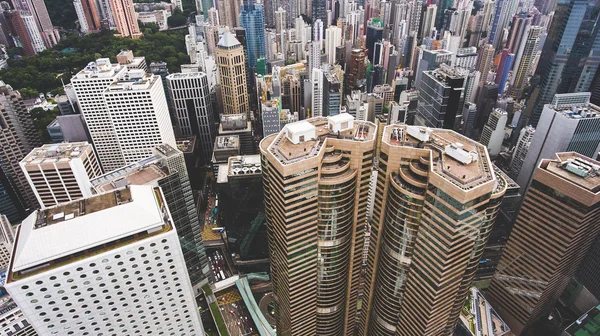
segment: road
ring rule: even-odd
[[[228,330],[230,336],[251,336],[258,335],[256,330],[257,330],[252,320],[248,311],[244,305],[241,297],[238,292],[234,289],[219,295],[217,298],[218,305]]]
[[[221,249],[207,249],[207,253],[210,267],[216,280],[220,281],[230,277],[234,274],[226,257]]]

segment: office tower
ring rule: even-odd
[[[68,143],[45,145],[34,149],[19,163],[36,197],[40,207],[45,208],[92,195],[90,180],[102,174],[91,144],[85,142]]]
[[[571,151],[593,158],[600,150],[600,107],[589,103],[590,93],[571,93],[569,94],[556,94],[552,104],[545,105],[539,122],[516,181],[521,186],[523,191],[528,187],[534,172],[541,159],[551,159],[555,153]]]
[[[71,78],[71,83],[76,94],[82,115],[84,116],[97,156],[104,171],[111,171],[119,168],[125,165],[124,157],[119,145],[115,129],[107,106],[104,102],[104,97],[103,92],[112,84],[118,81],[127,71],[126,67],[116,64],[111,64],[109,58],[103,58],[90,63],[82,70]]]
[[[216,57],[221,87],[221,96],[223,107],[223,114],[238,114],[242,113],[250,115],[250,111],[247,90],[246,63],[244,49],[238,40],[227,30],[218,42],[216,52]]]
[[[480,260],[478,268],[475,275],[475,281],[491,279],[495,272],[500,261],[502,254],[510,235],[514,222],[522,201],[522,196],[520,193],[520,186],[513,181],[508,175],[495,165],[493,165],[495,173],[501,176],[506,182],[506,190],[499,208],[496,218]]]
[[[322,39],[323,21],[317,20],[313,26],[313,38],[311,42],[308,46],[309,50],[308,67],[308,71],[312,80],[313,70],[316,69],[321,68],[321,59]]]
[[[540,40],[543,32],[543,28],[539,26],[531,26],[528,31],[519,53],[515,62],[516,66],[516,70],[514,72],[510,94],[514,99],[520,99],[520,98],[527,83],[527,77],[532,71]]]
[[[241,155],[248,155],[255,154],[255,149],[253,137],[252,125],[246,114],[231,114],[227,115],[222,115],[218,131],[219,136],[232,136],[237,135],[239,139]]]
[[[355,121],[352,116],[344,113],[328,118],[318,117],[289,124],[278,134],[263,139],[260,144],[262,164],[266,215],[268,228],[273,290],[277,299],[276,322],[278,332],[282,335],[349,335],[353,333],[361,268],[368,193],[376,131],[375,123]]]
[[[473,47],[469,47],[465,48],[459,48],[456,53],[456,56],[454,60],[454,66],[460,67],[471,70],[476,70],[477,60],[478,56],[477,52],[477,48]]]
[[[51,335],[53,330],[65,335],[102,332],[129,335],[152,328],[153,332],[162,332],[180,335],[197,335],[203,333],[189,277],[171,215],[161,188],[150,186],[130,186],[38,211],[30,215],[17,230],[14,248],[19,251],[11,260],[5,287],[39,335]]]
[[[155,75],[149,74],[141,70],[129,70],[124,77],[111,84],[103,93],[104,98],[125,164],[133,163],[150,156],[155,146],[165,143],[175,147],[175,138],[171,123],[161,78]],[[144,127],[134,127],[134,125],[143,125]]]
[[[296,76],[290,75],[286,75],[282,81],[283,94],[282,99],[282,109],[289,109],[293,113],[300,113],[301,90],[300,79]]]
[[[238,17],[240,12],[239,5],[237,1],[233,0],[217,0],[218,9],[219,21],[222,25],[232,28],[237,26]]]
[[[24,15],[31,17],[33,23],[32,27],[32,31],[35,30],[41,37],[46,48],[50,48],[56,44],[57,44],[60,39],[59,32],[53,26],[45,4],[43,0],[17,0],[12,2],[15,8],[20,11]]]
[[[166,76],[167,86],[176,123],[177,133],[183,136],[189,136],[194,135],[199,139],[201,146],[203,159],[205,163],[210,162],[212,155],[212,151],[216,134],[213,106],[210,96],[210,91],[206,73],[199,72],[194,72],[190,73],[177,73]]]
[[[331,26],[326,29],[325,46],[325,52],[327,55],[328,63],[332,65],[336,64],[336,48],[341,45],[342,41],[342,29],[336,26]]]
[[[39,30],[34,17],[25,12],[21,12],[21,16],[25,25],[28,34],[30,38],[34,49],[36,53],[42,52],[47,49],[46,45],[42,36],[42,34]]]
[[[545,105],[551,102],[556,93],[571,92],[575,91],[558,91],[561,80],[566,80],[563,76],[571,78],[578,75],[572,74],[566,75],[564,71],[568,61],[574,62],[569,57],[575,45],[581,23],[584,18],[587,6],[587,2],[582,0],[562,0],[557,3],[555,13],[548,31],[542,51],[536,73],[541,77],[541,82],[539,88],[539,94],[533,95],[528,103],[533,105],[529,123],[536,128]],[[578,92],[587,90],[585,89]]]
[[[373,92],[375,94],[379,95],[383,100],[383,106],[385,107],[389,107],[389,105],[393,100],[394,91],[393,91],[392,87],[386,84],[382,85],[378,85],[374,87]]]
[[[493,66],[494,55],[495,51],[494,47],[490,44],[487,44],[481,48],[479,52],[478,62],[477,69],[481,74],[480,80],[485,83],[487,77],[489,73]]]
[[[525,13],[519,13],[512,18],[512,23],[511,23],[507,41],[506,43],[506,47],[512,54],[517,54],[523,41],[525,41],[527,35],[532,21],[532,15]]]
[[[414,85],[417,89],[420,87],[423,74],[424,71],[430,70],[434,70],[438,68],[443,64],[451,66],[452,62],[455,57],[454,53],[450,51],[443,49],[436,50],[422,50],[422,54],[420,59],[418,61],[416,69],[415,83]]]
[[[519,1],[515,0],[498,0],[496,3],[497,5],[494,16],[490,25],[488,39],[489,43],[493,45],[496,50],[500,50],[503,40],[504,32],[514,14],[516,13]]]
[[[520,172],[529,151],[533,137],[535,133],[535,128],[529,126],[525,126],[520,132],[518,140],[513,152],[510,165],[510,170],[509,174],[512,178],[516,179]]]
[[[5,10],[3,14],[9,26],[12,37],[16,47],[23,49],[23,56],[32,56],[36,54],[33,44],[26,27],[25,22],[21,14],[18,10]]]
[[[368,54],[368,58],[371,63],[375,63],[373,62],[374,57],[375,43],[382,40],[383,36],[384,27],[383,26],[383,21],[379,18],[374,18],[369,20],[367,24],[366,33],[366,43],[365,45],[367,49]]]
[[[496,105],[496,102],[498,98],[498,85],[492,82],[485,83],[479,91],[476,103],[477,110],[474,119],[474,125],[467,125],[468,132],[464,134],[473,139],[478,138],[493,109]]]
[[[4,214],[0,214],[0,269],[5,270],[8,266],[10,262],[14,240],[14,234],[12,226],[8,219]]]
[[[349,93],[355,90],[359,90],[365,86],[366,82],[366,70],[367,66],[366,62],[367,54],[365,49],[352,49],[350,57],[349,64],[347,64],[346,78],[344,80],[344,93]]]
[[[203,242],[201,236],[201,229],[197,212],[183,153],[167,144],[163,144],[156,147],[152,156],[145,159],[99,177],[91,181],[95,192],[101,194],[128,185],[148,185],[161,188],[174,223],[183,252],[183,255],[195,294],[200,293],[200,287],[208,282],[208,277],[211,277]]]
[[[514,53],[511,53],[508,49],[504,49],[502,53],[501,57],[496,76],[496,84],[498,84],[498,94],[501,95],[503,94],[506,86],[509,72],[512,70],[513,62],[515,57]]]
[[[85,34],[90,33],[99,32],[101,29],[100,17],[94,0],[74,0],[74,4],[83,33]],[[86,31],[83,31],[84,25],[84,21],[85,23]]]
[[[327,0],[313,0],[311,1],[312,7],[312,21],[315,22],[319,20],[324,23],[328,23],[326,9],[327,11]],[[326,25],[329,26],[329,24]]]
[[[319,117],[323,116],[323,103],[324,79],[323,70],[319,68],[314,68],[316,69],[312,69],[311,84],[312,82],[311,90],[312,94],[312,98],[310,114],[311,117]]]
[[[35,128],[22,98],[19,92],[12,89],[13,88],[0,80],[0,149],[0,167],[3,177],[1,182],[4,188],[10,195],[2,201],[6,204],[11,202],[17,206],[19,210],[33,209],[37,207],[37,202],[34,194],[29,185],[25,176],[19,166],[19,162],[36,146],[41,145],[41,141]]]
[[[323,72],[323,89],[322,93],[323,97],[322,102],[322,108],[323,116],[327,117],[336,115],[340,113],[341,100],[342,90],[341,78],[333,71],[329,70]]]
[[[432,37],[432,32],[435,27],[436,18],[437,10],[437,5],[433,4],[431,4],[426,7],[423,22],[422,21],[421,36],[424,37]]]
[[[229,157],[240,156],[240,140],[238,135],[226,135],[224,136],[217,136],[215,140],[215,144],[213,152],[213,157],[212,161],[213,167],[213,171],[217,180],[219,180],[219,171],[223,166],[227,164]]]
[[[269,258],[267,239],[267,229],[265,215],[262,172],[260,155],[250,155],[248,156],[235,156],[229,157],[217,182],[217,186],[219,197],[219,207],[222,212],[222,222],[227,231],[228,242],[231,250],[240,256],[242,260]]]
[[[456,69],[444,66],[443,67],[423,73],[422,84],[419,90],[419,99],[415,121],[415,125],[458,130],[460,126],[460,122],[464,99],[463,95],[465,75]]]
[[[508,113],[501,109],[495,108],[490,115],[486,124],[483,129],[481,136],[480,143],[487,147],[490,157],[494,158],[500,153],[502,145],[505,135],[505,128],[508,118]]]
[[[254,0],[244,0],[240,15],[240,24],[246,31],[246,43],[247,60],[249,69],[252,73],[256,72],[258,60],[266,57],[265,42],[264,17],[263,6],[255,3]]]
[[[283,33],[282,32],[286,30],[287,30],[287,14],[286,10],[281,7],[280,7],[274,12],[275,18],[275,30],[278,35]]]
[[[263,137],[278,133],[281,129],[280,120],[280,111],[277,99],[269,101],[261,102],[261,119],[262,123]]]
[[[385,127],[381,141],[374,212],[371,222],[371,231],[361,315],[358,330],[358,335],[452,335],[465,299],[478,265],[506,187],[506,182],[495,174],[485,147],[451,130],[426,128],[417,126],[391,125]]]
[[[148,72],[148,68],[144,56],[135,57],[132,50],[121,50],[116,57],[117,63],[124,66],[129,70],[138,69],[145,71],[143,72]]]
[[[547,315],[575,272],[600,229],[600,215],[597,210],[600,203],[600,178],[598,174],[600,163],[578,153],[556,153],[555,159],[542,159],[535,171],[531,185],[526,195],[509,240],[489,289],[488,299],[511,328],[514,333],[518,335],[539,318]]]
[[[21,221],[26,215],[26,210],[20,195],[9,178],[4,171],[0,168],[0,213],[6,215],[8,219],[12,222],[17,223]]]
[[[114,18],[116,29],[119,33],[115,36],[124,37],[129,37],[135,39],[140,38],[142,35],[137,20],[134,7],[132,0],[110,0],[111,7]]]

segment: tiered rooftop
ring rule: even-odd
[[[155,75],[147,73],[140,69],[132,69],[127,72],[125,76],[118,81],[112,84],[104,91],[112,93],[116,91],[146,90],[150,89],[157,81],[161,81],[160,76]]]
[[[95,190],[100,193],[109,191],[129,185],[144,185],[151,184],[169,175],[166,168],[162,165],[157,157],[150,157],[150,158],[134,163],[96,178],[90,181]]]
[[[76,142],[72,143],[48,144],[34,149],[21,161],[28,165],[35,165],[43,163],[64,162],[68,162],[76,158],[80,158],[85,152],[91,148],[90,144],[86,142]]]
[[[283,165],[292,164],[318,155],[328,138],[341,139],[360,142],[365,141],[374,140],[376,135],[376,126],[373,122],[355,121],[353,117],[346,113],[342,113],[335,116],[329,117],[317,117],[293,123],[287,124],[283,130],[279,133],[269,146],[268,151],[276,157]]]
[[[485,147],[477,142],[451,130],[430,128],[417,126],[397,125],[385,126],[383,133],[383,141],[392,146],[404,146],[431,149],[433,164],[432,171],[462,189],[469,190],[486,183],[495,180],[495,175]]]
[[[108,58],[101,58],[93,62],[87,63],[89,64],[72,78],[78,79],[95,78],[109,78],[115,76],[118,72],[124,68],[124,67],[118,64],[111,64],[110,59]]]

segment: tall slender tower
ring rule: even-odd
[[[35,147],[41,145],[41,141],[31,119],[27,109],[19,92],[14,90],[8,85],[0,80],[0,149],[0,168],[6,178],[2,183],[5,184],[5,188],[9,188],[8,185],[17,192],[19,202],[24,209],[30,208],[35,209],[38,205],[34,194],[28,183],[26,178],[18,163]]]
[[[412,126],[389,125],[385,127],[382,133],[368,255],[361,314],[357,333],[362,336],[381,335],[423,336],[428,335],[452,335],[466,296],[477,268],[506,187],[506,180],[496,175],[484,146],[453,131]]]
[[[228,31],[226,31],[218,42],[216,50],[216,58],[221,87],[221,96],[223,107],[223,114],[235,114],[246,113],[250,118],[250,111],[248,98],[245,54],[243,47],[233,34]]]
[[[112,12],[117,29],[119,33],[117,36],[124,37],[129,37],[135,39],[140,38],[142,35],[137,20],[134,7],[132,0],[110,0]]]
[[[266,58],[264,11],[263,5],[256,4],[254,0],[245,0],[239,16],[240,18],[240,24],[246,31],[246,42],[247,60],[249,69],[252,73],[256,72],[257,61],[262,58]]]
[[[100,18],[96,4],[95,0],[74,0],[74,4],[80,23],[83,32],[84,23],[85,23],[86,31],[83,33],[90,33],[99,32],[101,29],[101,25]]]
[[[542,159],[536,171],[491,284],[487,298],[515,334],[519,335],[527,327],[550,311],[574,274],[586,253],[600,230],[600,162],[591,159],[575,152],[557,153],[555,159]]]
[[[535,57],[538,50],[539,43],[543,32],[543,28],[539,26],[531,26],[528,31],[526,39],[522,44],[516,59],[515,64],[517,64],[515,74],[512,78],[512,83],[510,92],[510,96],[516,99],[520,99],[526,84],[526,79],[529,73],[531,73]]]
[[[288,124],[279,134],[264,138],[260,144],[262,162],[265,202],[265,213],[267,218],[273,289],[277,304],[276,317],[277,333],[284,336],[297,335],[311,336],[342,335],[353,335],[363,250],[364,233],[366,222],[368,190],[376,136],[376,125],[370,122],[357,122],[350,114],[343,113],[329,118],[319,117]]]
[[[16,0],[12,1],[15,8],[19,10],[23,13],[32,17],[34,21],[38,31],[42,38],[46,47],[50,48],[59,42],[60,36],[57,29],[53,27],[52,23],[45,4],[43,0]]]

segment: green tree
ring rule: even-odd
[[[33,122],[39,135],[44,143],[50,143],[51,140],[46,128],[60,113],[59,109],[56,107],[51,110],[45,110],[39,107],[31,110],[30,113]]]
[[[173,12],[171,16],[167,19],[167,23],[169,27],[177,27],[182,26],[187,24],[187,18],[178,7]]]

